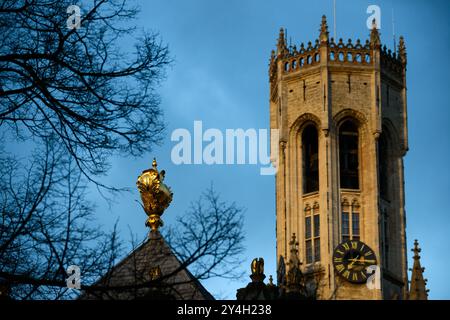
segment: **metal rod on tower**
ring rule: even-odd
[[[396,43],[395,28],[394,13],[394,9],[392,6],[392,26],[393,40],[394,46],[393,51],[396,52]]]
[[[333,0],[333,21],[334,33],[334,37],[335,41],[337,39],[336,30],[336,0]]]

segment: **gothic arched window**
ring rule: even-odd
[[[318,161],[319,163],[318,154],[318,134],[317,130],[315,126],[311,124],[306,127],[303,131],[302,136],[302,143],[303,165],[303,193],[307,193],[314,192],[319,190],[319,178]]]
[[[340,126],[339,133],[339,147],[340,181],[340,187],[348,189],[359,189],[359,175],[358,173],[359,169],[358,146],[358,129],[352,120],[347,120]]]

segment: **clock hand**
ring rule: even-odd
[[[359,262],[366,263],[376,263],[376,260],[362,260]]]
[[[348,260],[353,261],[348,265],[348,269],[352,269],[353,268],[353,264],[358,260],[356,259],[360,256],[359,255],[355,258],[351,259]]]
[[[361,259],[353,258],[355,259],[348,259],[353,262],[352,263],[356,262],[369,263],[373,263],[377,262],[375,260],[363,259],[365,258]]]

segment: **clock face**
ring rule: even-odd
[[[348,281],[354,283],[365,283],[371,274],[367,274],[367,267],[373,265],[377,264],[375,253],[368,245],[358,240],[349,240],[338,245],[335,249],[333,255],[333,265],[338,274]]]

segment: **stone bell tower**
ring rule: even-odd
[[[323,15],[319,39],[306,45],[287,47],[283,28],[280,32],[276,51],[272,51],[269,70],[270,82],[270,127],[279,130],[278,169],[276,177],[277,257],[279,270],[289,269],[289,242],[294,232],[298,239],[302,273],[309,279],[315,279],[317,296],[321,299],[402,299],[407,296],[407,276],[403,158],[408,150],[406,92],[406,53],[404,41],[401,36],[396,53],[381,46],[379,33],[374,20],[369,40],[344,43],[341,38],[338,42],[329,37],[326,19]],[[364,252],[350,250],[335,257],[336,249],[346,241]],[[375,275],[356,273],[367,268],[370,263]],[[376,279],[371,288],[366,285],[365,276]],[[278,273],[279,285],[283,285],[283,274]],[[342,260],[346,261],[343,266],[339,265]]]

